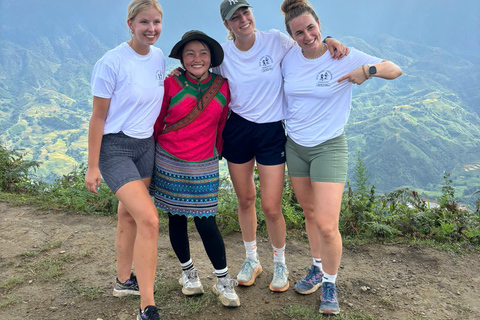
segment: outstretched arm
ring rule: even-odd
[[[337,82],[347,80],[352,83],[360,85],[361,84],[372,77],[372,76],[382,78],[388,80],[392,80],[398,78],[402,73],[401,68],[392,62],[384,59],[381,63],[372,65],[376,67],[377,71],[376,75],[371,75],[369,71],[369,67],[365,65],[359,67],[348,74],[340,78]]]

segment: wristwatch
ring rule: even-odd
[[[371,79],[377,72],[377,70],[375,66],[370,64],[366,66],[370,67],[369,68],[369,70],[368,68],[370,76],[369,79]]]

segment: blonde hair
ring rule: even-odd
[[[305,0],[284,0],[281,6],[282,13],[285,17],[285,24],[287,32],[292,36],[291,31],[290,25],[291,20],[302,15],[306,14],[311,14],[315,20],[319,22],[319,19],[309,1]]]
[[[153,8],[157,9],[163,19],[163,11],[161,6],[157,0],[132,0],[128,6],[127,11],[127,20],[131,21],[132,22],[138,14],[142,11],[146,9]]]
[[[224,23],[227,28],[227,40],[235,40],[236,38],[234,32],[232,32],[232,31],[228,29],[228,23],[227,21],[229,20],[224,20]],[[253,15],[253,10],[250,6],[249,9],[252,13]],[[255,29],[254,28],[254,32],[256,32],[259,30]]]

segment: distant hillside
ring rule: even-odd
[[[387,191],[406,186],[426,191],[440,190],[444,170],[452,172],[452,177],[458,189],[457,194],[468,202],[468,198],[480,185],[480,66],[459,58],[441,49],[418,44],[383,35],[368,44],[361,39],[352,37],[341,38],[346,44],[371,54],[394,61],[402,67],[404,73],[402,77],[394,81],[373,80],[355,89],[351,115],[347,131],[350,152],[349,176],[352,180],[357,150],[360,151],[367,167],[372,174],[371,182],[376,185],[378,191]],[[0,41],[0,143],[9,148],[21,148],[28,152],[30,158],[44,162],[38,173],[41,178],[52,180],[55,176],[68,173],[78,163],[86,161],[88,121],[91,113],[90,78],[94,63],[110,48],[92,33],[81,27],[71,27],[68,34],[64,31],[33,39],[23,45],[4,39]]]

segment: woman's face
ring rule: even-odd
[[[225,26],[237,36],[244,36],[253,34],[255,30],[255,22],[253,14],[249,7],[244,7],[237,9],[230,19],[225,22]]]
[[[140,11],[132,21],[128,20],[127,22],[129,27],[132,32],[132,45],[133,47],[137,46],[142,49],[154,44],[159,38],[161,33],[162,27],[162,16],[156,8],[152,7],[141,11]]]
[[[208,77],[208,70],[211,64],[211,54],[208,46],[203,43],[194,40],[187,43],[184,48],[182,54],[183,65],[186,70],[191,74],[198,78],[202,76],[202,80]]]
[[[320,30],[320,24],[318,20],[315,20],[311,14],[304,14],[295,18],[290,21],[291,36],[297,43],[301,47],[304,52],[314,52],[318,53],[323,47]]]

